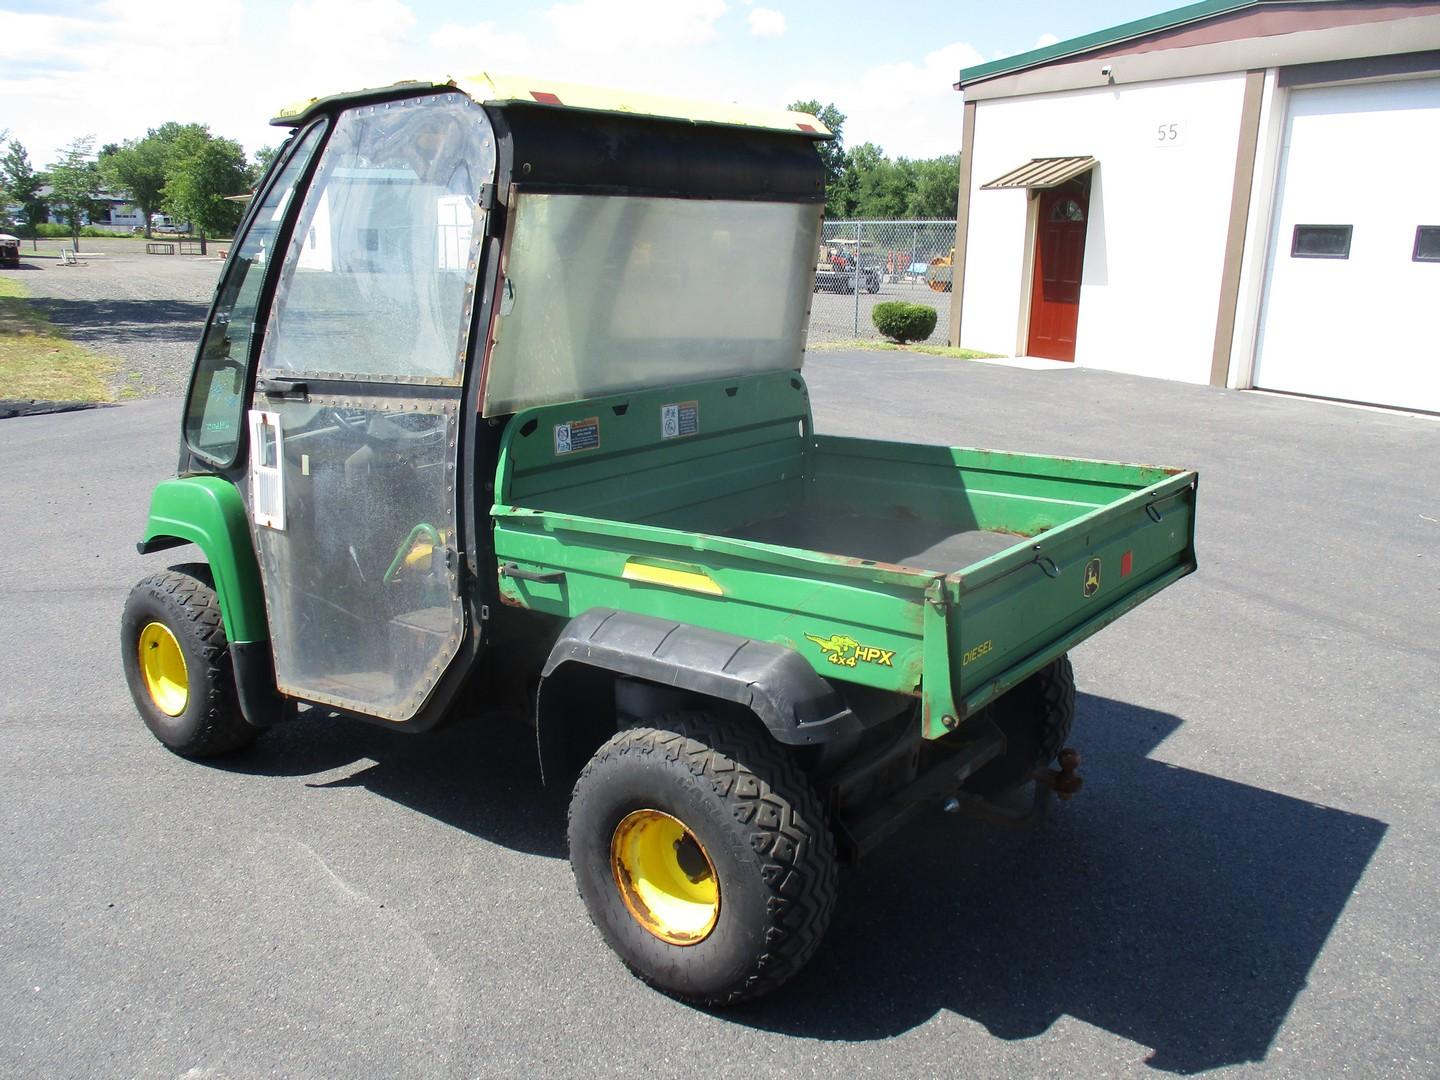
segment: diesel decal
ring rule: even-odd
[[[806,633],[805,637],[820,647],[829,663],[854,668],[859,662],[872,663],[882,666],[893,667],[894,651],[871,646],[862,645],[854,639],[843,635],[831,635],[828,639]]]
[[[1091,558],[1085,566],[1082,584],[1082,595],[1087,598],[1091,597],[1099,590],[1101,583],[1101,571],[1102,565],[1100,557],[1096,556]]]
[[[962,667],[967,665],[991,652],[993,647],[993,640],[987,640],[964,652],[962,659]]]

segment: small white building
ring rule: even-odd
[[[1102,369],[1242,388],[1252,387],[1440,413],[1440,344],[1435,312],[1440,305],[1440,2],[1379,3],[1368,0],[1205,0],[1177,10],[960,72],[964,117],[950,343],[1000,353],[1052,357]]]
[[[122,196],[107,192],[98,192],[94,198],[99,211],[96,215],[82,214],[82,225],[107,226],[121,228],[131,228],[144,225],[144,216],[135,206]],[[66,219],[52,206],[47,212],[47,221],[52,224],[67,224]],[[49,199],[54,189],[49,185],[42,185],[37,193],[40,199]]]

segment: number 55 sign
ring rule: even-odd
[[[1150,126],[1148,133],[1148,140],[1151,145],[1161,147],[1178,146],[1184,143],[1186,126],[1183,121],[1173,120],[1157,121]]]

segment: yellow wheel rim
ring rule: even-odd
[[[720,890],[712,861],[698,839],[677,818],[659,811],[646,809],[629,813],[616,827],[611,842],[611,860],[613,877],[629,912],[643,928],[661,940],[678,945],[694,945],[704,940],[715,927],[720,908]]]
[[[147,690],[156,707],[166,715],[179,716],[188,705],[188,669],[178,642],[171,630],[161,622],[150,622],[141,630],[138,647],[140,666]]]

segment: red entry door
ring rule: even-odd
[[[1029,355],[1067,361],[1074,361],[1088,209],[1089,176],[1040,192],[1027,351]]]

